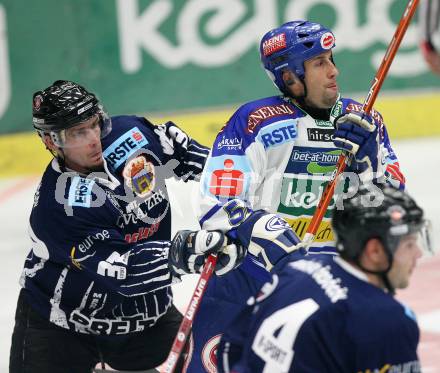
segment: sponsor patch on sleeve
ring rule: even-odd
[[[93,186],[96,183],[92,180],[77,176],[72,179],[71,187],[69,188],[68,201],[69,206],[73,206],[90,207],[91,203],[91,198]]]
[[[114,170],[118,168],[122,164],[134,153],[138,150],[149,144],[149,142],[144,135],[138,128],[139,127],[135,127],[130,130],[126,132],[122,135],[109,146],[103,153],[105,159],[110,168]]]

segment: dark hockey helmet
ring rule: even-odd
[[[65,147],[65,130],[80,124],[86,121],[96,115],[99,117],[101,130],[101,138],[107,135],[111,130],[111,121],[107,113],[94,94],[89,92],[79,84],[70,81],[62,80],[57,80],[50,86],[42,91],[34,92],[33,99],[33,126],[40,134],[45,133],[50,134],[55,144],[60,147]]]
[[[287,90],[282,78],[282,74],[285,69],[289,69],[297,75],[302,81],[305,75],[304,66],[305,61],[321,54],[335,47],[335,38],[331,30],[317,23],[301,20],[286,23],[266,33],[261,40],[260,45],[260,55],[263,66],[269,76],[277,88],[283,92]]]
[[[419,234],[421,248],[428,251],[432,252],[431,242],[430,225],[429,221],[425,220],[423,211],[407,193],[387,186],[362,186],[354,197],[343,200],[343,209],[334,209],[332,223],[336,236],[336,246],[342,257],[357,261],[369,239],[376,238],[382,242],[391,260],[401,239],[409,234]]]

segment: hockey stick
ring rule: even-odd
[[[208,281],[214,272],[217,260],[217,255],[211,253],[205,263],[201,274],[194,291],[175,338],[167,359],[164,364],[164,367],[161,373],[173,373],[175,370],[180,357],[181,356],[187,339],[191,331],[194,318],[200,305],[201,300],[206,289]]]
[[[417,7],[419,0],[409,0],[405,10],[380,65],[372,82],[366,98],[363,104],[361,112],[368,114],[371,112],[372,108],[392,62],[400,45],[402,39],[408,27],[410,21]],[[335,188],[340,175],[344,172],[347,162],[347,156],[341,153],[336,166],[318,204],[302,242],[303,247],[309,247],[313,241],[319,226],[330,203],[333,197]]]

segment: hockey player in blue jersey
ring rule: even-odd
[[[114,368],[124,370],[143,370],[155,367],[165,360],[182,318],[172,303],[171,282],[182,274],[199,271],[206,255],[224,249],[224,236],[219,232],[197,231],[180,231],[171,244],[168,203],[162,177],[171,175],[195,177],[204,164],[204,148],[196,149],[197,145],[175,126],[169,123],[158,130],[158,136],[149,122],[142,118],[127,116],[110,118],[95,96],[76,83],[59,80],[45,90],[35,93],[33,99],[33,123],[45,145],[54,156],[44,173],[34,199],[29,229],[32,246],[26,259],[20,282],[22,288],[18,301],[10,357],[10,373],[33,372],[46,373],[61,372],[88,373],[99,362],[106,362]],[[219,253],[221,260],[218,270],[227,271],[230,264],[227,254]],[[228,252],[234,252],[235,246],[229,245]]]
[[[260,44],[260,55],[264,69],[282,94],[249,102],[241,106],[232,116],[217,136],[201,178],[201,201],[200,222],[203,229],[219,228],[248,248],[248,254],[240,267],[224,276],[213,278],[208,287],[199,312],[194,321],[191,360],[188,373],[215,372],[216,346],[225,327],[246,301],[269,277],[269,271],[283,256],[296,249],[298,241],[291,229],[302,239],[311,220],[326,183],[330,178],[342,149],[351,154],[353,160],[346,170],[349,177],[336,188],[336,197],[347,192],[347,186],[364,182],[387,183],[403,190],[404,182],[397,159],[391,146],[382,116],[374,109],[369,117],[361,114],[361,104],[354,100],[340,97],[337,81],[339,72],[334,63],[332,51],[336,44],[334,35],[329,29],[319,24],[306,21],[293,21],[265,33]],[[330,219],[337,199],[333,200],[318,229],[313,247],[308,250],[310,254],[318,252],[336,253]],[[215,312],[216,322],[211,321]]]
[[[224,373],[256,373],[260,372],[281,373],[336,372],[340,373],[395,372],[420,373],[421,369],[417,353],[419,330],[413,312],[394,298],[394,290],[407,287],[417,261],[422,256],[422,249],[429,248],[428,225],[423,216],[423,211],[409,195],[392,187],[371,187],[362,189],[355,197],[343,200],[343,209],[334,210],[332,223],[337,237],[336,241],[340,257],[321,255],[301,257],[294,253],[290,259],[276,268],[270,282],[266,283],[256,297],[249,300],[249,304],[224,333],[218,351],[218,371]]]

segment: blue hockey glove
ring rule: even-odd
[[[378,127],[371,117],[359,112],[352,111],[341,115],[335,119],[335,125],[336,129],[334,133],[334,141],[335,146],[353,155],[354,159],[346,170],[361,173],[367,170],[376,174],[380,164],[378,152],[379,152],[379,138]]]
[[[276,214],[270,214],[263,210],[259,210],[254,212],[242,223],[235,229],[227,234],[235,237],[243,246],[248,248],[248,252],[257,257],[264,265],[269,272],[281,259],[299,248],[298,244],[301,242],[288,223]]]
[[[226,238],[220,231],[208,231],[204,230],[196,231],[182,230],[176,234],[171,244],[169,256],[169,266],[174,277],[180,277],[180,275],[192,273],[200,273],[205,262],[208,256],[213,253],[217,253],[218,257],[215,272],[217,275],[221,276],[237,267],[242,261],[246,253],[245,247],[232,243],[227,243]]]

